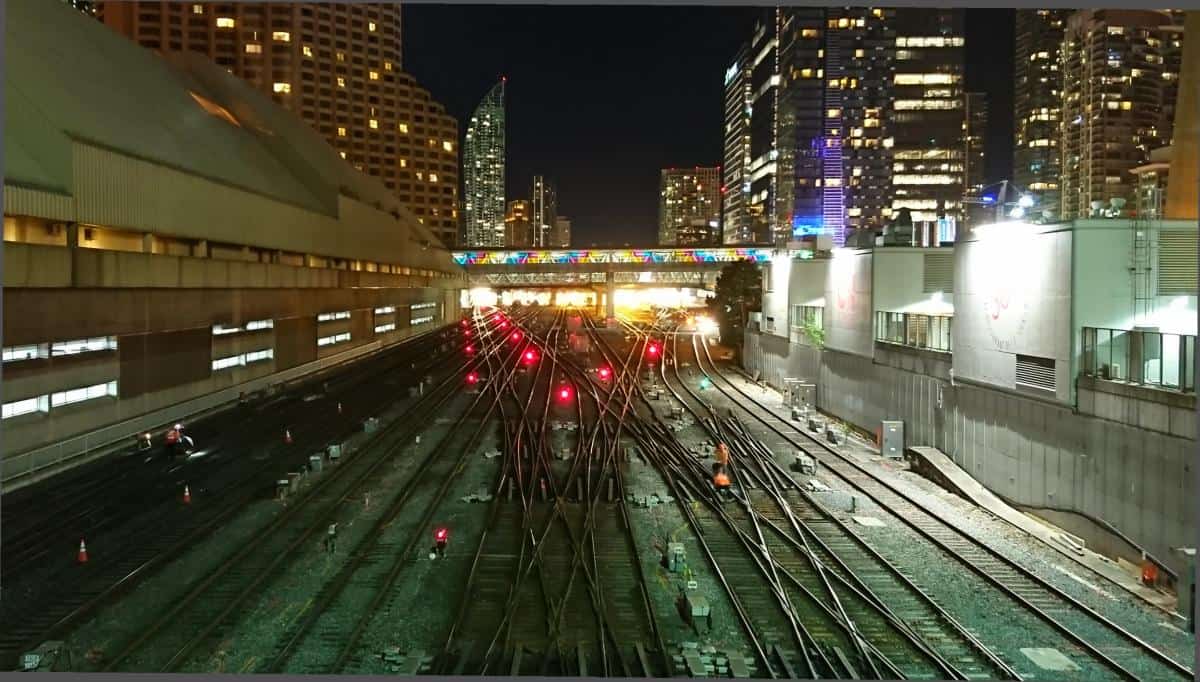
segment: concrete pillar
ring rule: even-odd
[[[203,258],[211,258],[211,253],[208,240],[198,240],[192,247],[191,253],[192,257]]]
[[[69,248],[77,248],[79,244],[79,223],[71,222],[66,224],[65,228],[66,234],[66,246]]]
[[[142,238],[142,253],[154,253],[154,235],[150,233],[145,233]]]
[[[606,320],[608,326],[615,326],[615,273],[610,270],[606,274]]]

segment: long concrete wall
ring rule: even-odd
[[[883,419],[904,421],[906,445],[936,446],[988,488],[1018,505],[1065,510],[1103,519],[1178,571],[1183,570],[1171,548],[1193,545],[1197,529],[1194,508],[1194,453],[1197,441],[1078,413],[1065,405],[938,377],[938,360],[929,353],[910,354],[898,349],[894,358],[876,360],[827,348],[819,350],[756,333],[747,333],[744,360],[747,370],[762,372],[762,378],[780,389],[784,377],[803,378],[817,383],[819,409],[873,433]]]

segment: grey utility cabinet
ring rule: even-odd
[[[881,454],[886,457],[897,459],[902,459],[905,447],[904,440],[904,427],[902,421],[888,421],[886,420],[881,422]]]

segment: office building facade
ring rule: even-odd
[[[532,214],[531,204],[530,200],[516,200],[508,202],[505,218],[505,233],[504,246],[511,248],[528,248],[533,246],[534,225],[531,218]]]
[[[749,45],[743,45],[724,74],[725,94],[724,159],[722,185],[722,242],[727,244],[748,243],[754,241],[747,223],[749,189],[746,174],[750,161],[749,113],[751,96],[748,63]]]
[[[555,228],[551,246],[555,248],[569,248],[571,244],[571,221],[568,217],[557,216],[555,222]]]
[[[721,213],[720,194],[721,168],[696,168],[687,169],[663,169],[661,173],[660,192],[659,230],[658,240],[660,245],[682,245],[686,243],[717,244]]]
[[[463,145],[463,167],[464,189],[463,214],[465,244],[474,247],[499,247],[504,245],[505,189],[505,135],[504,80],[502,79],[487,94],[474,111],[469,122]]]
[[[202,53],[314,127],[354,168],[380,179],[444,243],[454,246],[458,227],[458,122],[401,68],[401,6],[388,3],[352,4],[311,4],[266,2],[198,3],[144,1],[92,3],[99,21],[152,51]]]
[[[1150,10],[1080,10],[1067,20],[1061,58],[1062,83],[1061,170],[1061,216],[1067,220],[1091,215],[1094,201],[1108,209],[1113,199],[1125,200],[1128,207],[1133,208],[1137,185],[1132,170],[1147,163],[1153,150],[1171,145],[1182,45],[1182,14]]]

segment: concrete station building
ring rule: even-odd
[[[304,122],[201,55],[175,54],[157,57],[62,3],[25,0],[9,4],[7,30],[3,277],[3,481],[10,490],[90,448],[132,440],[134,435],[236,400],[239,396],[385,347],[456,318],[465,275],[439,240],[377,180],[357,171]]]

